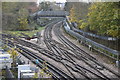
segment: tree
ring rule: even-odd
[[[65,4],[65,8],[64,9],[70,13],[71,8],[74,6],[74,9],[76,20],[77,18],[76,22],[79,28],[80,25],[81,27],[82,22],[83,22],[87,21],[84,19],[88,18],[86,17],[88,12],[88,7],[89,9],[90,5],[89,3],[79,2],[66,2]]]
[[[33,12],[37,10],[39,8],[37,8],[35,3],[33,2],[3,2],[2,5],[2,16],[3,14],[2,21],[2,29],[5,30],[27,30],[32,28],[27,26],[29,25],[28,22],[28,18],[30,17],[28,17],[31,11],[32,12]]]
[[[76,22],[77,20],[75,12],[75,7],[74,4],[70,11],[70,17],[69,15],[70,18],[71,23],[72,22]]]
[[[24,30],[28,29],[28,20],[27,20],[29,12],[28,14],[28,10],[27,10],[23,8],[24,9],[19,10],[19,15],[18,19],[19,25],[18,30]]]
[[[26,18],[24,17],[20,17],[19,19],[18,17],[19,25],[18,30],[27,30],[28,28],[28,22]]]
[[[17,50],[16,52],[15,48],[12,48],[8,50],[8,53],[12,55],[11,56],[13,60],[13,65],[15,65],[16,59],[16,58],[18,55]]]
[[[38,73],[34,73],[36,74],[32,77],[34,78],[38,78]]]
[[[2,5],[2,13],[11,13],[11,12],[15,13],[15,10],[17,6],[17,3],[13,2],[3,2]]]
[[[115,2],[100,2],[102,3],[98,2],[100,3],[93,3],[89,9],[88,17],[87,22],[88,20],[87,26],[89,26],[90,30],[96,31],[97,33],[103,35],[107,35],[115,37],[120,37],[120,34],[118,33],[120,30],[120,26],[118,25],[119,23],[120,18],[118,17],[120,14],[118,13],[120,10],[119,3]]]
[[[44,11],[48,11],[46,10],[50,9],[50,3],[48,2],[44,2],[40,3],[41,10],[42,8]]]

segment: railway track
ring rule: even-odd
[[[72,78],[76,78],[74,74],[72,73],[73,72],[68,69],[71,67],[68,68],[69,65],[68,65],[63,62],[62,61],[64,52],[63,54],[62,50],[58,47],[56,46],[52,39],[52,33],[51,35],[52,25],[50,25],[47,27],[46,28],[44,32],[44,39],[46,46],[47,44],[48,49],[49,49],[55,54],[57,54],[58,61],[61,62],[69,72],[71,75],[72,76],[74,77]],[[86,77],[86,75],[81,73],[82,75],[88,79],[89,79],[87,75]],[[68,61],[70,62],[69,59]],[[74,69],[73,71],[75,71]],[[62,54],[61,55],[61,53],[62,53]],[[66,55],[64,55],[64,56],[65,56]],[[72,69],[73,69],[73,68],[72,67]]]
[[[40,57],[37,53],[30,51],[32,50],[27,49],[28,45],[30,47],[30,45],[35,45],[31,43],[23,40],[22,43],[25,45],[21,45],[21,43],[20,43],[16,45],[16,48],[20,48],[19,49],[23,51],[21,52],[20,53],[26,57],[31,61],[36,64],[35,60],[39,60],[39,64],[38,62],[37,67],[38,65],[41,69],[42,67],[42,65],[45,60]],[[72,78],[61,70],[55,66],[48,62],[47,61],[47,66],[49,71],[47,72],[51,72],[53,77],[53,79],[60,79],[67,80],[72,79]],[[44,55],[46,52],[49,53],[51,52],[44,49],[40,48],[42,49],[39,48],[37,49],[37,46],[35,49],[35,46],[30,48],[37,50],[39,50],[40,53],[41,51]],[[8,46],[13,47],[14,45],[14,43],[12,41],[8,40]],[[6,40],[3,41],[6,42]],[[45,52],[42,52],[43,51]]]
[[[22,46],[18,46],[18,45],[15,46],[20,49],[24,52],[22,54],[31,60],[31,61],[33,61],[33,59],[35,60],[35,59],[38,59],[38,58],[33,58],[33,59],[29,58],[30,56],[32,56],[32,54],[34,54],[33,56],[35,55],[35,53],[30,52],[27,50],[28,49],[22,48],[22,46],[30,47],[30,48],[37,50],[41,53],[55,60],[55,61],[59,62],[59,60],[52,56],[52,53],[50,54],[50,51],[45,50],[38,47],[37,46],[36,44],[32,44],[32,43],[23,40],[25,40],[19,39],[18,41],[16,37],[16,40],[18,42],[18,44],[21,44]],[[67,74],[65,75],[65,73],[64,72],[60,74],[64,74],[64,77],[62,75],[61,76],[59,76],[60,79],[64,79],[65,78],[65,79],[71,79],[71,77],[69,76]],[[8,45],[12,47],[14,45],[13,42],[11,42],[11,40],[8,40],[8,41],[10,45]],[[63,72],[61,71],[59,69],[57,70],[55,67],[56,71]],[[28,53],[32,53],[28,56]],[[14,37],[9,37],[9,39]],[[53,71],[51,71],[54,74],[54,72]],[[6,40],[3,41],[7,42]],[[5,35],[4,35],[4,38],[5,38]],[[8,38],[8,36],[6,36]],[[57,78],[58,78],[58,75]],[[11,45],[12,44],[12,46]],[[48,53],[46,54],[46,53]],[[27,51],[27,52],[26,52]],[[41,62],[42,62],[42,61]],[[53,68],[54,69],[54,68]]]
[[[90,65],[88,66],[97,72],[97,74],[93,74],[99,78],[104,79],[110,80],[111,79],[107,76],[103,74],[105,73],[103,73],[90,64],[88,63],[90,62],[86,61],[87,60],[89,60],[93,62],[95,62],[93,63],[99,66],[101,66],[105,69],[114,74],[118,77],[119,77],[119,75],[107,68],[99,63],[98,62],[96,59],[85,52],[74,45],[73,44],[71,45],[69,45],[69,43],[71,44],[69,40],[68,42],[68,39],[66,43],[65,40],[62,39],[61,41],[65,41],[63,42],[67,44],[67,46],[69,46],[69,48],[73,48],[70,50],[75,53],[78,53],[79,52],[80,55],[75,54],[74,56],[79,60],[81,60],[82,59],[82,61],[88,65]],[[49,27],[45,29],[44,36],[45,42],[47,45],[48,47],[49,45],[48,50],[50,47],[50,51],[51,49],[54,53],[54,50],[58,51],[58,53],[62,53],[62,54],[59,54],[59,58],[60,56],[62,59],[62,55],[65,53],[62,51],[66,51],[62,49],[61,49],[54,45],[56,44],[53,42],[51,42],[55,40],[52,40],[52,36],[51,32],[52,28],[50,25]],[[61,34],[60,37],[59,34],[61,33],[57,31],[60,31],[58,30],[54,27],[54,30],[57,36],[59,36],[59,37],[60,38],[61,38]],[[74,60],[73,62],[73,59],[68,55],[65,55],[68,57],[69,56],[69,59],[70,57],[72,64],[74,62],[76,64]],[[89,80],[88,75],[87,77],[84,73],[84,77],[88,78]],[[76,56],[82,57],[81,56],[84,58],[81,58],[81,59]],[[92,71],[90,71],[86,69],[88,71],[92,73],[93,75]],[[84,55],[80,53],[86,53]],[[82,67],[80,65],[77,66]],[[67,65],[67,66],[71,67],[68,65]],[[77,50],[79,51],[75,51],[76,50]],[[85,59],[86,59],[85,61],[84,59]],[[72,73],[71,71],[70,73]],[[47,41],[48,40],[50,41]],[[102,76],[99,76],[100,75]]]
[[[45,49],[39,47],[38,45],[30,43],[30,42],[25,41],[21,39],[15,38],[19,44],[23,45],[24,46],[29,47],[33,49],[38,51],[44,55],[54,60],[59,63],[62,63],[68,71],[71,74],[65,74],[65,72],[61,71],[60,70],[60,69],[51,64],[49,63],[47,63],[51,65],[48,66],[54,66],[51,68],[49,67],[49,70],[53,73],[55,78],[57,78],[61,77],[65,79],[67,79],[72,78],[77,79],[75,74],[74,73],[74,72],[81,76],[82,76],[87,79],[91,79],[95,77],[96,78],[107,80],[110,80],[110,78],[100,71],[101,70],[95,69],[95,68],[92,64],[91,66],[91,62],[98,66],[100,66],[107,70],[116,76],[120,78],[120,76],[100,63],[98,63],[98,61],[93,57],[89,55],[89,54],[82,50],[71,42],[61,34],[60,29],[61,23],[57,23],[60,21],[56,21],[52,23],[50,23],[50,24],[46,26],[44,33],[44,41],[46,45],[49,50],[45,50]],[[18,46],[19,48],[25,52],[24,55],[30,59],[40,59],[38,58],[42,59],[38,55],[26,49],[21,46]],[[60,43],[52,39],[52,35],[51,33],[52,29],[54,30],[55,34],[58,38],[63,44]],[[76,59],[83,62],[87,65],[87,67],[80,65],[77,61],[76,63]],[[66,48],[67,46],[69,50],[64,49],[61,47],[58,46],[60,45],[64,45],[62,44],[66,45]],[[41,62],[44,60],[40,60],[38,60]],[[59,71],[61,73],[56,73]],[[26,52],[28,54],[25,54]],[[54,68],[55,70],[55,71],[53,70]],[[53,27],[54,25],[54,29]],[[90,60],[90,64],[89,62]]]
[[[52,25],[53,27],[55,23],[58,23],[56,21],[54,22],[45,28],[44,35],[44,41],[48,49],[52,51],[54,55],[52,56],[56,55],[55,58],[56,59],[58,60],[55,60],[63,64],[64,66],[75,80],[75,77],[66,65],[65,63],[61,62],[61,58],[62,59],[64,58],[60,56],[62,56],[61,52],[62,53],[60,49],[58,49],[60,48],[55,45],[53,44],[55,44],[53,39],[52,41],[52,33],[51,35]]]
[[[81,57],[82,56],[83,56],[82,61],[83,61],[92,68],[96,70],[98,71],[96,72],[98,72],[102,75],[107,79],[110,79],[103,74],[105,73],[102,73],[96,69],[95,68],[95,67],[90,64],[89,61],[93,61],[92,62],[98,66],[100,66],[105,69],[109,71],[111,73],[115,75],[120,78],[120,75],[117,73],[108,68],[102,64],[93,57],[81,49],[77,46],[71,42],[65,37],[62,35],[62,32],[60,32],[60,27],[62,26],[58,26],[54,27],[54,32],[56,36],[57,36],[60,41],[68,47],[69,47],[72,52],[75,53],[76,57],[78,60],[81,60],[80,56]],[[81,55],[78,55],[79,53]],[[63,23],[58,23],[61,24]],[[78,58],[77,56],[78,56],[79,56]],[[86,61],[87,59],[88,61]],[[84,61],[84,59],[85,59],[85,60]]]
[[[74,78],[76,78],[74,74],[72,73],[73,72],[68,69],[71,68],[75,73],[77,71],[72,67],[69,67],[69,68],[67,67],[71,65],[66,64],[63,62],[62,63],[63,59],[63,56],[67,57],[66,56],[68,57],[68,55],[64,55],[64,54],[63,50],[56,46],[54,42],[53,41],[55,40],[52,40],[52,33],[51,35],[52,26],[48,26],[48,28],[47,26],[44,32],[45,45],[46,43],[49,50],[50,47],[50,51],[51,50],[55,53],[53,54],[58,54],[57,58],[59,59],[59,63],[60,61],[66,68],[73,77]],[[78,70],[77,72],[79,73],[85,77],[85,78],[90,79],[86,74],[80,73]],[[74,64],[73,59],[71,62],[70,59],[69,60],[65,59],[70,63],[68,64],[72,63],[72,66],[74,66],[75,62]],[[61,55],[61,53],[62,53],[62,54]],[[100,77],[100,76],[99,75],[99,77]],[[101,76],[101,78],[102,78],[102,77]]]

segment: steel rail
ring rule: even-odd
[[[75,52],[76,51],[78,54],[80,50],[81,53],[84,53],[87,54],[87,57],[89,57],[89,59],[95,62],[96,64],[101,65],[101,64],[100,64],[98,62],[96,63],[96,61],[95,61],[96,59],[93,57],[92,56],[88,55],[89,54],[82,50],[78,47],[69,41],[68,39],[64,37],[64,36],[61,34],[61,32],[60,32],[60,27],[58,27],[58,29],[56,29],[54,28],[54,31],[57,31],[57,33],[55,32],[55,34],[61,42],[62,42],[68,46],[71,47],[72,50],[73,51]],[[109,71],[116,75],[116,73],[105,67],[104,68],[106,68]],[[110,79],[96,69],[98,72],[108,79]],[[86,64],[87,64],[93,68],[95,68],[89,64],[89,63],[85,62],[85,60],[84,61]],[[118,77],[120,76],[117,74]],[[77,52],[76,50],[78,50]],[[83,57],[86,58],[86,57]],[[77,57],[77,58],[79,58]],[[102,65],[103,66],[103,65]]]

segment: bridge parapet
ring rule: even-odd
[[[66,17],[67,14],[68,16],[68,12],[64,11],[39,11],[35,13],[31,15],[31,16],[35,17],[33,16],[42,17]]]

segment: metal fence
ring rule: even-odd
[[[72,22],[72,24],[67,16],[66,15],[66,20],[72,30],[76,32],[84,35],[93,37],[101,39],[106,40],[114,41],[118,39],[113,37],[103,36],[99,35],[88,32],[85,32],[79,29],[76,29],[77,25],[75,22]]]
[[[112,37],[102,36],[95,34],[87,32],[85,32],[81,30],[75,29],[77,28],[72,27],[72,30],[76,32],[81,33],[84,35],[86,35],[97,38],[105,40],[109,40],[114,41],[118,39]]]
[[[117,56],[120,55],[120,52],[116,50],[109,48],[103,45],[89,39],[83,36],[76,32],[75,32],[72,30],[71,29],[69,25],[69,23],[65,22],[64,24],[64,28],[66,32],[77,39],[77,40],[82,41],[82,43],[86,44],[88,47],[90,45],[92,48],[93,49],[111,58],[115,60],[117,60]]]

